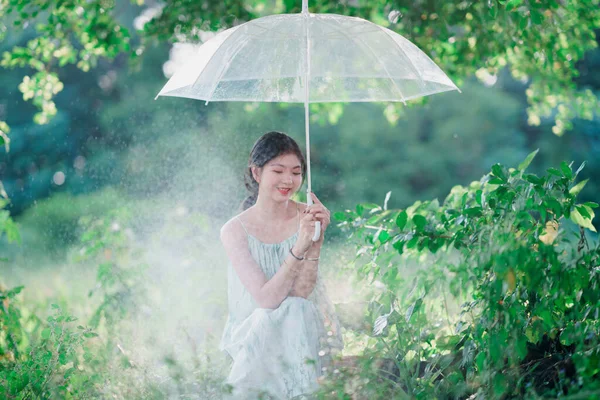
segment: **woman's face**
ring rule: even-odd
[[[259,194],[271,197],[276,200],[285,200],[290,198],[295,192],[299,190],[302,183],[302,167],[299,158],[294,154],[285,154],[271,160],[261,168],[253,168],[253,173],[255,178],[259,183]]]

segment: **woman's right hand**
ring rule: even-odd
[[[294,246],[294,250],[297,256],[303,256],[310,248],[312,244],[312,238],[314,234],[316,220],[313,214],[307,213],[301,218],[300,223],[299,234],[296,242]]]

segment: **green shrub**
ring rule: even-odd
[[[108,188],[103,190],[89,194],[75,196],[66,192],[56,194],[49,198],[38,202],[19,217],[18,221],[23,228],[24,241],[30,249],[35,248],[42,252],[47,259],[47,251],[60,252],[77,243],[82,232],[79,221],[82,216],[97,217],[105,215],[110,211],[124,205],[123,195],[114,189]]]
[[[333,215],[358,243],[356,271],[362,281],[381,286],[367,310],[375,344],[368,347],[362,360],[384,359],[392,362],[387,376],[377,367],[374,374],[388,383],[381,392],[382,397],[407,394],[410,398],[511,398],[574,395],[589,399],[600,394],[600,328],[599,247],[588,239],[588,231],[595,231],[592,221],[597,203],[578,204],[576,198],[587,181],[575,183],[582,166],[575,171],[565,162],[558,168],[549,168],[544,176],[525,173],[537,150],[515,169],[494,164],[490,173],[467,187],[455,186],[442,204],[436,200],[416,203],[404,210],[389,210],[386,205],[360,204],[355,209]],[[371,374],[360,387],[350,389],[373,397],[374,381]],[[340,380],[328,382],[323,392],[334,388],[348,392],[349,369],[340,388]]]
[[[96,376],[90,372],[89,366],[93,368],[95,361],[86,344],[88,339],[97,336],[93,331],[80,325],[74,329],[73,325],[77,318],[66,313],[58,305],[52,304],[53,314],[44,322],[32,313],[23,312],[15,297],[24,287],[20,286],[9,290],[0,287],[0,398],[7,399],[50,398],[80,398],[80,394],[93,395]]]

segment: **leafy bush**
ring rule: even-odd
[[[442,204],[436,200],[416,203],[404,210],[387,209],[388,194],[384,206],[360,204],[355,209],[333,215],[358,243],[356,271],[362,281],[380,287],[367,311],[373,330],[367,333],[376,339],[358,362],[363,370],[342,369],[343,379],[330,381],[324,388],[324,393],[333,388],[349,393],[361,393],[373,397],[374,376],[388,385],[378,383],[380,398],[406,395],[412,398],[511,398],[572,395],[576,393],[583,399],[600,394],[600,345],[600,289],[599,247],[588,239],[589,231],[595,231],[593,224],[595,203],[578,204],[575,200],[587,181],[575,183],[582,166],[575,171],[565,162],[558,168],[549,168],[544,176],[525,173],[537,150],[515,169],[495,164],[490,173],[467,187],[455,186]],[[388,368],[364,366],[378,359],[392,364]],[[348,382],[363,382],[349,388]]]
[[[19,232],[15,223],[11,217],[9,211],[4,209],[9,205],[9,200],[7,195],[1,182],[0,183],[0,238],[1,240],[5,234],[9,243],[20,242],[21,238]]]
[[[96,362],[86,346],[87,339],[97,336],[93,331],[80,325],[75,330],[72,325],[78,319],[68,314],[56,304],[52,304],[53,314],[44,322],[32,313],[24,312],[15,298],[24,287],[20,286],[9,290],[0,287],[0,397],[7,399],[44,398],[78,398],[81,393],[92,394],[96,376],[83,366],[93,366]]]
[[[44,252],[46,258],[48,250],[60,253],[70,246],[76,244],[82,233],[79,221],[82,216],[94,217],[98,218],[119,207],[123,206],[125,200],[123,194],[111,188],[107,188],[101,191],[89,194],[75,196],[66,192],[58,193],[47,199],[39,201],[36,205],[28,209],[18,220],[23,226],[23,237],[29,247],[38,248]]]

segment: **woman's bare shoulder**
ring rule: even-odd
[[[238,242],[245,239],[246,235],[242,223],[238,219],[243,213],[233,217],[229,220],[221,227],[220,231],[220,235],[221,241],[225,244],[227,243]]]

